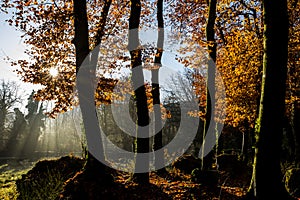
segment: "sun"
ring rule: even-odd
[[[58,69],[53,67],[49,69],[49,72],[52,77],[56,77],[58,74]]]

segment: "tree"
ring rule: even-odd
[[[18,109],[20,108],[14,108],[15,117],[12,128],[10,131],[9,137],[5,147],[3,155],[9,156],[7,155],[16,156],[17,154],[17,153],[19,150],[20,141],[18,139],[26,130],[27,126],[27,122],[25,119],[24,114]]]
[[[161,67],[161,63],[163,51],[164,35],[164,29],[163,8],[163,0],[158,0],[157,3],[157,15],[158,29],[157,50],[155,55],[154,64],[154,69],[151,70],[152,84],[152,92],[153,104],[157,106],[154,107],[154,116],[155,124],[154,131],[155,133],[153,145],[153,151],[156,151],[162,148],[163,135],[162,134],[162,124],[160,102],[160,94],[159,73],[159,68]],[[164,166],[164,155],[162,154],[158,155],[155,159],[156,166]],[[160,173],[164,173],[166,169],[162,168],[164,169],[159,170]]]
[[[288,1],[289,27],[289,42],[288,65],[287,87],[286,108],[286,114],[288,118],[291,129],[292,137],[290,141],[294,144],[289,146],[295,146],[295,149],[292,149],[293,152],[291,156],[293,157],[296,164],[300,162],[300,124],[298,123],[300,119],[300,89],[299,91],[300,83],[299,76],[300,72],[299,65],[299,58],[300,56],[298,48],[299,48],[299,44],[298,40],[300,32],[299,30],[300,22],[299,14],[300,14],[299,6],[299,1]]]
[[[61,0],[39,1],[34,0],[26,1],[21,1],[16,0],[12,1],[4,1],[0,3],[1,9],[10,14],[7,22],[23,33],[24,43],[30,47],[24,52],[29,56],[30,60],[12,60],[12,65],[20,67],[16,70],[23,82],[28,82],[45,86],[35,93],[35,98],[45,101],[50,100],[55,102],[54,107],[47,115],[54,117],[61,112],[65,112],[78,104],[78,100],[74,94],[74,90],[76,77],[76,49],[74,48],[75,26],[73,7],[73,1],[69,0],[65,1]],[[127,25],[125,20],[123,19],[126,14],[128,1],[104,1],[97,0],[93,1],[87,1],[87,15],[89,50],[91,50],[99,44],[99,38],[107,42],[108,36],[116,34]],[[52,69],[58,70],[58,75],[54,77],[48,72]],[[105,65],[106,69],[118,67],[112,62]],[[109,12],[110,4],[114,8],[114,12]],[[101,95],[97,95],[100,102],[104,99]],[[105,37],[99,37],[100,34]],[[106,81],[101,82],[106,84]]]
[[[88,21],[86,2],[85,0],[80,1],[74,1],[74,7],[75,21],[74,25],[75,29],[75,34],[74,43],[76,51],[76,73],[78,73],[81,67],[84,67],[84,75],[79,76],[79,81],[82,84],[78,84],[78,93],[85,131],[89,147],[89,142],[93,141],[93,134],[99,134],[99,147],[97,150],[99,154],[99,159],[103,161],[105,160],[103,145],[99,125],[97,126],[97,130],[90,129],[96,126],[92,126],[98,123],[97,113],[94,100],[95,93],[94,88],[96,81],[96,69],[98,61],[99,51],[90,52]],[[109,9],[111,4],[111,0],[105,1],[105,3],[98,29],[96,35],[96,41],[95,46],[97,47],[101,42],[102,38],[104,35],[104,29]],[[86,169],[87,172],[92,173],[100,169],[104,169],[104,164],[96,160],[95,155],[92,155],[89,151]],[[84,61],[91,52],[90,58],[87,63]],[[95,116],[91,117],[89,113],[93,113]],[[83,78],[85,82],[84,84],[82,78]],[[81,77],[85,75],[87,77]],[[90,148],[94,148],[91,145]],[[87,66],[80,66],[85,65]]]
[[[215,33],[214,26],[215,28],[216,11],[217,1],[215,0],[211,0],[209,1],[208,10],[208,16],[206,28],[206,33],[207,47],[209,56],[207,66],[206,95],[206,102],[205,115],[204,128],[202,146],[200,152],[201,157],[202,161],[202,165],[201,167],[202,169],[209,168],[209,166],[205,167],[203,166],[207,163],[204,163],[205,139],[206,134],[208,134],[209,126],[214,127],[216,126],[215,119],[215,81],[216,71],[215,62],[216,64],[217,45],[215,39]],[[208,159],[212,159],[212,155],[208,155]],[[209,88],[209,84],[211,84],[214,86]],[[211,164],[209,160],[207,165]]]
[[[19,93],[19,87],[16,82],[10,81],[6,81],[2,79],[0,82],[1,87],[0,90],[0,134],[3,136],[6,130],[5,131],[7,117],[10,111],[10,109],[18,103],[21,103],[21,96]]]
[[[243,125],[246,120],[251,128],[254,128],[255,120],[258,114],[257,104],[259,100],[262,65],[262,17],[260,9],[262,4],[258,1],[244,1],[240,0],[232,1],[222,0],[217,3],[216,12],[216,17],[214,25],[216,47],[218,48],[216,63],[216,67],[222,76],[224,82],[226,93],[226,112],[225,127],[232,126],[240,129],[243,133],[248,128]],[[180,29],[183,34],[191,35],[192,39],[204,48],[208,48],[206,35],[208,14],[208,5],[206,1],[192,1],[181,0],[171,4],[169,12],[175,13],[170,20],[173,28]],[[219,113],[225,108],[219,108],[219,102],[224,100],[217,98],[215,110],[217,122]],[[194,84],[199,92],[201,85]],[[201,107],[205,106],[206,102],[202,103]]]
[[[252,188],[254,195],[257,199],[290,199],[281,180],[280,157],[285,108],[285,96],[286,88],[288,45],[288,25],[287,2],[286,0],[279,0],[275,3],[269,0],[265,0],[263,3],[264,9],[264,22],[265,26],[264,35],[264,53],[263,66],[262,87],[259,111],[259,116],[256,123],[255,130],[256,128],[257,145],[255,151],[255,156],[252,181]]]
[[[34,90],[28,98],[28,102],[26,106],[26,107],[28,111],[27,116],[26,114],[25,119],[27,122],[27,126],[25,130],[25,134],[23,133],[25,136],[23,139],[23,145],[22,149],[20,153],[23,155],[28,156],[32,156],[32,155],[35,151],[37,147],[39,136],[40,136],[42,131],[41,129],[44,128],[44,117],[45,119],[43,104],[38,101],[34,99]]]
[[[143,153],[149,153],[149,138],[141,138],[145,136],[149,135],[149,130],[142,127],[149,125],[149,114],[147,102],[146,89],[144,83],[144,78],[142,66],[142,61],[141,57],[142,52],[140,48],[139,37],[139,31],[141,11],[141,4],[140,0],[131,0],[131,6],[129,22],[129,27],[128,46],[130,53],[131,59],[132,77],[131,77],[133,88],[135,88],[134,94],[136,103],[137,115],[137,128],[136,132],[137,136],[136,141],[136,152],[135,169],[144,169],[149,167],[149,157],[142,157]],[[139,173],[135,174],[136,179],[139,184],[149,184],[149,174],[145,172],[146,173]]]
[[[162,88],[163,92],[167,94],[167,98],[164,101],[164,106],[168,105],[175,105],[181,102],[187,102],[191,105],[195,100],[195,94],[198,95],[198,100],[205,98],[204,92],[206,87],[206,79],[197,72],[198,70],[188,68],[184,68],[183,72],[172,75],[167,81],[166,86]],[[200,118],[197,133],[194,139],[191,148],[185,153],[191,153],[194,157],[198,157],[202,139],[204,119]],[[199,117],[198,114],[191,110],[190,113],[195,117]],[[170,112],[170,118],[176,118],[180,116],[175,116]],[[180,119],[173,121],[179,125]],[[203,110],[203,106],[201,104],[198,108]],[[166,126],[164,129],[168,132],[171,130],[166,130]]]

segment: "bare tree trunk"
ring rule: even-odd
[[[137,109],[137,126],[136,151],[135,170],[144,169],[149,166],[149,158],[141,157],[142,153],[149,153],[149,137],[145,138],[139,137],[149,135],[149,131],[142,127],[149,125],[149,118],[147,102],[146,91],[144,83],[144,78],[142,66],[141,51],[139,47],[139,32],[138,30],[140,22],[141,8],[141,4],[140,0],[131,0],[131,8],[129,22],[129,36],[128,47],[130,52],[131,58],[132,76],[132,80],[133,88],[138,88],[134,90]],[[136,179],[139,184],[149,184],[149,174],[145,172],[146,173],[135,173],[134,175]]]
[[[94,100],[94,89],[96,78],[96,72],[95,74],[98,58],[98,52],[94,51],[89,62],[89,68],[84,70],[90,71],[87,75],[85,85],[78,88],[79,94],[78,93],[80,104],[86,136],[88,143],[88,147],[90,147],[89,141],[93,140],[92,134],[99,134],[99,145],[97,150],[99,157],[103,162],[105,159],[103,145],[100,129],[98,122],[97,114],[94,103],[88,100]],[[88,24],[87,13],[86,0],[76,0],[78,1],[73,1],[74,5],[75,24],[75,34],[74,43],[76,50],[76,73],[78,73],[81,66],[86,58],[90,52],[89,45],[89,41]],[[111,0],[105,1],[103,10],[101,14],[101,19],[97,28],[98,28],[95,40],[95,47],[100,44],[102,38],[104,34],[104,30],[106,22],[109,9],[111,4]],[[92,169],[91,171],[97,170],[104,167],[103,163],[100,163],[89,151],[88,158],[86,168]],[[94,117],[89,116],[92,112],[96,116]],[[84,90],[85,95],[84,96],[81,90]],[[97,130],[94,130],[95,126],[96,123]]]
[[[299,101],[294,103],[294,107],[293,124],[293,130],[295,137],[295,162],[299,165],[296,167],[300,167],[300,103]]]
[[[271,0],[264,0],[264,23],[265,27],[264,34],[264,48],[263,71],[261,97],[258,117],[255,129],[257,141],[257,146],[256,144],[252,181],[251,180],[252,186],[249,192],[252,192],[256,198],[260,200],[269,199],[289,199],[288,193],[286,191],[282,182],[282,178],[280,166],[280,156],[284,122],[285,102],[286,79],[287,73],[288,32],[287,0],[278,0],[275,2]]]
[[[155,68],[151,70],[152,80],[152,89],[153,105],[157,105],[154,107],[155,133],[153,146],[153,150],[156,151],[162,148],[162,142],[163,138],[162,131],[162,126],[160,102],[160,93],[159,74],[159,70],[161,66],[161,61],[163,52],[164,38],[164,29],[163,8],[163,0],[158,0],[157,5],[157,12],[158,30],[157,51],[155,55],[155,59],[154,62]],[[164,166],[164,158],[163,151],[159,156],[156,152],[155,163],[156,169],[160,166]],[[160,173],[164,173],[165,169],[163,168],[157,171]]]
[[[215,30],[214,30],[216,15],[216,10],[217,0],[209,0],[208,7],[209,5],[208,12],[208,18],[206,28],[206,37],[208,45],[207,46],[209,55],[208,64],[206,86],[207,84],[206,99],[206,110],[205,108],[206,115],[205,117],[204,128],[202,146],[200,152],[202,161],[202,165],[201,167],[202,169],[209,168],[209,166],[204,166],[211,164],[213,158],[213,154],[211,151],[209,155],[206,156],[205,162],[204,159],[204,155],[205,137],[207,133],[210,126],[214,128],[215,128],[216,124],[214,119],[215,101],[215,77],[216,71],[215,67],[216,55],[216,51]],[[209,90],[208,91],[208,86],[210,84],[214,86],[209,88],[211,89]]]

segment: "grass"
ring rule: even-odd
[[[14,200],[18,199],[27,200],[37,200],[50,199],[48,200],[56,199],[62,191],[63,186],[64,182],[70,177],[63,175],[58,171],[56,170],[49,169],[45,172],[37,177],[33,180],[25,178],[22,179],[22,175],[26,174],[30,170],[25,170],[17,171],[13,170],[9,170],[4,172],[0,174],[0,200]]]
[[[19,195],[18,199],[27,200],[45,200],[43,199],[51,200],[58,199],[59,195],[63,190],[64,183],[70,178],[74,176],[76,172],[77,172],[82,168],[84,161],[83,159],[71,156],[65,156],[58,158],[42,160],[35,163],[35,165],[32,169],[22,176],[22,178],[16,181],[16,184]]]
[[[39,200],[50,199],[48,200],[56,199],[62,191],[65,181],[72,177],[76,172],[82,168],[83,164],[83,160],[79,158],[68,156],[58,158],[37,161],[34,166],[27,166],[26,165],[27,169],[19,169],[10,164],[7,164],[0,166],[0,200]]]
[[[28,171],[28,169],[24,170],[9,170],[1,172],[0,177],[0,199],[7,200],[15,200],[18,198],[19,194],[17,190],[16,181],[22,177],[22,175],[27,173]],[[7,167],[7,164],[5,165],[0,166],[0,170],[1,170],[6,167]]]
[[[11,182],[1,186],[0,191],[0,199],[7,200],[16,200],[18,196],[17,188],[16,187],[15,182]]]
[[[63,175],[58,171],[48,169],[46,172],[37,179],[33,180],[26,180],[21,181],[18,184],[19,198],[23,200],[39,200],[46,199],[53,200],[57,198],[62,191],[64,182],[69,178]]]

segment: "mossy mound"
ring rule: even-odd
[[[74,176],[76,173],[82,169],[84,162],[85,161],[81,158],[70,156],[65,156],[58,159],[46,160],[42,160],[37,162],[33,168],[25,174],[20,179],[16,181],[17,189],[19,193],[18,199],[22,200],[27,199],[56,199],[57,197],[62,191],[64,183],[70,178]]]

